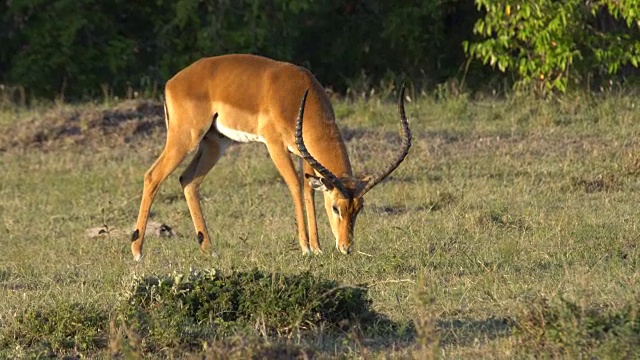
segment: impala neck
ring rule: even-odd
[[[346,147],[336,123],[333,109],[327,98],[320,97],[315,97],[308,102],[304,125],[304,137],[307,148],[316,160],[322,164],[338,178],[351,178],[353,175],[352,169]],[[320,99],[324,103],[318,104],[316,99]],[[325,91],[321,88],[319,91]]]
[[[352,169],[348,155],[339,133],[337,129],[338,134],[338,138],[318,140],[313,143],[317,145],[318,150],[314,150],[315,146],[310,148],[315,158],[337,177],[342,179],[345,178],[351,178],[353,175]]]

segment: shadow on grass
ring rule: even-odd
[[[512,336],[515,324],[510,319],[493,317],[485,319],[439,319],[435,321],[435,336],[431,338],[420,338],[427,336],[424,331],[420,331],[412,321],[402,323],[392,321],[382,314],[378,314],[378,323],[375,327],[342,334],[338,336],[324,337],[324,341],[319,341],[308,338],[306,342],[314,344],[315,351],[326,354],[335,351],[335,344],[342,344],[342,348],[338,348],[337,355],[349,350],[364,354],[371,352],[392,351],[398,354],[425,354],[424,347],[444,348],[452,346],[464,347],[488,342],[500,338]],[[431,341],[435,343],[426,344]]]
[[[439,319],[436,324],[440,339],[440,346],[467,346],[476,343],[482,343],[503,337],[507,337],[512,335],[514,325],[511,320],[504,318],[491,317],[486,319]]]

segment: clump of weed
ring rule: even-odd
[[[11,278],[11,273],[9,270],[0,268],[0,283],[4,282]]]
[[[106,311],[89,304],[71,303],[63,303],[43,308],[28,308],[20,314],[0,332],[0,348],[23,348],[28,349],[32,352],[55,356],[69,353],[80,354],[87,351],[91,351],[105,346],[107,337],[106,333],[108,322],[108,315]]]
[[[443,192],[438,191],[434,196],[428,199],[426,207],[431,211],[436,211],[441,210],[454,204],[457,200],[455,195],[447,191],[441,191]]]
[[[636,300],[629,303],[619,309],[610,309],[581,305],[562,297],[551,300],[541,297],[531,303],[527,310],[516,319],[516,335],[524,346],[522,350],[540,355],[545,354],[554,354],[558,356],[608,358],[627,358],[636,353],[640,345],[640,318],[637,313],[640,302]]]
[[[440,337],[438,333],[437,324],[437,315],[435,309],[436,298],[435,291],[427,287],[424,278],[421,282],[421,288],[417,293],[417,299],[420,304],[417,316],[413,319],[416,333],[416,341],[418,345],[416,349],[415,358],[434,359],[438,357],[440,341]]]
[[[620,167],[624,174],[632,175],[636,175],[640,174],[640,155],[638,155],[638,150],[636,146],[631,149],[626,151],[623,156],[620,163]]]
[[[606,192],[615,191],[620,189],[620,181],[614,174],[609,174],[604,176],[602,174],[592,178],[574,178],[572,184],[574,189],[581,189],[587,193]]]
[[[482,214],[478,218],[478,223],[482,225],[489,225],[496,226],[507,229],[514,229],[520,231],[526,231],[531,229],[531,223],[524,218],[515,214],[505,206],[497,206]]]
[[[205,341],[241,333],[268,336],[287,336],[321,327],[326,331],[333,329],[342,329],[354,326],[365,326],[376,318],[370,309],[371,301],[368,297],[366,288],[338,286],[336,282],[317,278],[308,273],[297,275],[287,275],[257,271],[237,272],[224,276],[213,270],[192,271],[186,274],[176,273],[169,276],[154,276],[136,277],[123,297],[120,313],[125,324],[143,337],[145,348],[154,348],[180,346],[199,346]]]

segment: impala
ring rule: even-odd
[[[200,206],[199,187],[205,175],[209,172],[232,142],[262,142],[289,189],[293,200],[300,247],[304,253],[321,253],[317,230],[314,201],[314,191],[323,191],[326,210],[338,250],[343,253],[350,253],[356,218],[363,205],[363,195],[395,170],[407,155],[411,142],[411,134],[404,110],[403,88],[399,91],[398,104],[403,135],[400,153],[381,171],[365,178],[354,177],[345,145],[335,121],[334,111],[323,87],[307,69],[288,63],[251,55],[224,55],[201,59],[179,72],[167,82],[165,89],[165,118],[167,133],[165,148],[145,175],[143,192],[136,228],[131,237],[131,249],[135,260],[141,260],[144,235],[151,205],[160,185],[193,149],[198,148],[193,159],[179,178],[201,248],[207,250],[211,242]],[[301,183],[290,154],[301,156],[305,182]]]

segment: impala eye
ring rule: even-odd
[[[332,208],[334,213],[339,215],[340,213],[339,208],[335,205],[334,204]]]

